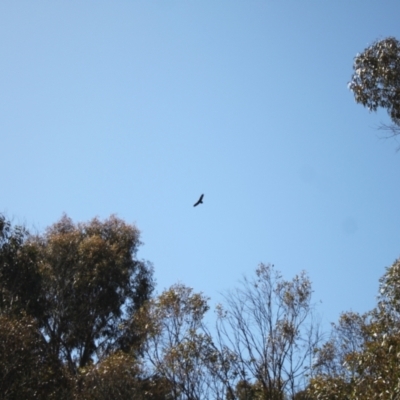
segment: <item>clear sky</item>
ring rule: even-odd
[[[379,1],[269,0],[184,0],[97,1],[1,1],[0,6],[0,94],[1,182],[0,213],[39,231],[58,220],[64,211],[77,222],[115,214],[141,229],[143,243],[138,256],[154,263],[158,292],[179,281],[211,297],[213,302],[221,300],[220,293],[237,285],[243,274],[252,275],[259,262],[273,263],[287,279],[306,269],[312,281],[318,309],[325,323],[336,321],[341,311],[367,311],[375,305],[379,278],[400,254],[400,155],[397,141],[383,139],[376,126],[388,120],[386,113],[372,114],[355,102],[347,86],[352,73],[353,57],[374,41],[391,35],[400,39],[400,2],[396,0]],[[205,193],[203,206],[192,208],[201,193]]]

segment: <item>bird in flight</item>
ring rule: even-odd
[[[199,204],[203,204],[203,200],[204,194],[202,194],[199,199],[194,205],[194,207],[198,206]]]

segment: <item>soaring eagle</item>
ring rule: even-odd
[[[194,205],[194,207],[198,206],[198,205],[203,203],[203,200],[202,202],[204,195],[205,194],[202,194],[199,199]]]

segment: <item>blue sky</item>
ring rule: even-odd
[[[77,222],[115,214],[140,228],[143,243],[138,256],[154,263],[158,292],[179,281],[211,297],[213,302],[221,301],[220,293],[237,285],[243,274],[252,275],[259,262],[273,263],[287,279],[306,269],[312,281],[319,312],[325,324],[336,319],[343,310],[366,311],[374,307],[380,275],[400,254],[400,155],[397,141],[383,139],[376,126],[389,120],[384,111],[374,115],[355,103],[347,87],[355,55],[377,39],[394,36],[400,39],[400,2],[299,0],[203,1],[123,1],[4,1],[0,3],[0,89],[1,185],[0,210],[15,221],[39,231],[58,220],[64,211]],[[205,194],[203,206],[192,208],[201,193]]]

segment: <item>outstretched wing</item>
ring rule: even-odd
[[[204,195],[205,194],[202,194],[199,199],[194,205],[194,207],[198,206],[198,205],[203,203],[203,200],[202,202]]]

